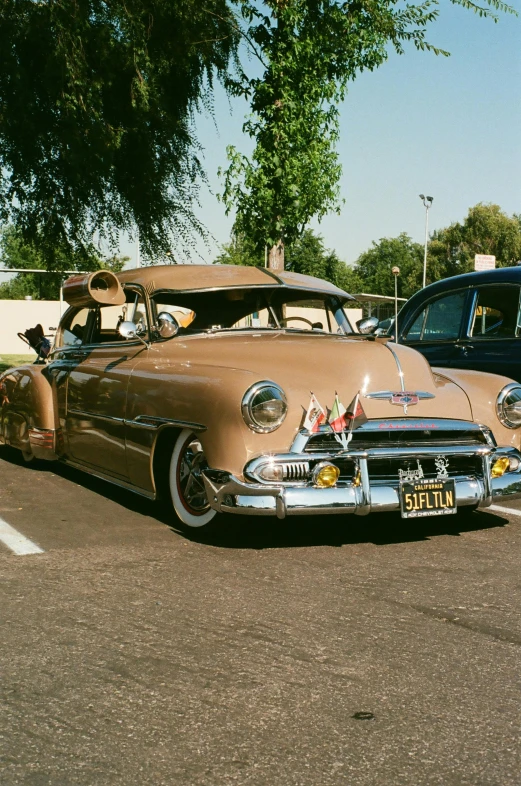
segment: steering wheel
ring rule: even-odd
[[[292,320],[295,321],[293,320],[301,321],[307,324],[312,330],[313,328],[313,323],[309,320],[305,318],[298,316],[291,316],[289,317],[280,319],[279,322],[283,327],[285,322],[286,323]]]

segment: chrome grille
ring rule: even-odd
[[[300,461],[298,462],[287,462],[283,464],[283,480],[307,480],[310,470],[309,462],[305,461]]]

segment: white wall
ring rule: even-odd
[[[26,329],[35,327],[38,323],[42,325],[45,335],[52,340],[60,319],[60,301],[52,301],[0,300],[0,354],[18,354],[37,355],[17,336],[18,332],[24,333]],[[64,303],[64,308],[68,307]]]

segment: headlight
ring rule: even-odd
[[[496,410],[499,420],[507,427],[512,429],[521,427],[521,386],[516,383],[511,383],[503,388],[499,394],[496,404]]]
[[[270,381],[262,381],[249,388],[244,395],[241,406],[243,417],[247,425],[254,431],[262,433],[268,433],[277,429],[285,419],[287,411],[287,404],[284,392],[278,385]]]

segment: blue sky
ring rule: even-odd
[[[418,196],[421,192],[435,197],[428,221],[431,230],[462,220],[470,207],[479,202],[496,202],[508,213],[521,212],[521,18],[502,15],[498,25],[442,0],[441,18],[430,29],[429,42],[452,52],[449,59],[410,49],[401,57],[391,53],[388,61],[377,71],[361,75],[351,86],[341,110],[341,135],[338,149],[343,169],[341,192],[345,203],[340,216],[332,215],[313,227],[321,233],[327,247],[335,249],[341,258],[351,263],[376,240],[406,232],[415,240],[423,243],[425,210]],[[212,262],[220,243],[227,242],[233,222],[215,196],[222,186],[217,176],[217,168],[226,166],[226,145],[233,144],[246,153],[252,147],[240,130],[248,105],[238,100],[231,103],[221,90],[215,99],[215,119],[199,117],[196,130],[205,149],[205,163],[213,193],[202,189],[200,217],[215,238],[209,249],[199,246],[204,261]],[[521,12],[521,0],[510,3]],[[136,258],[132,246],[124,250]]]

